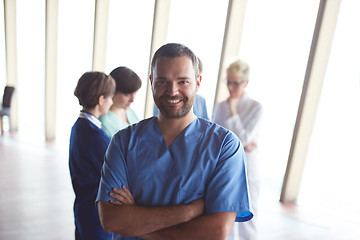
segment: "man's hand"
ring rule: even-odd
[[[204,213],[205,204],[203,199],[199,199],[184,205],[168,206],[147,207],[135,205],[134,199],[129,190],[123,187],[123,190],[119,189],[114,189],[114,192],[109,195],[115,199],[113,201],[100,201],[98,204],[100,221],[105,231],[112,232],[128,236],[140,236],[164,229],[190,221],[200,216]]]
[[[130,191],[123,185],[122,188],[123,190],[117,188],[113,188],[113,192],[108,195],[116,200],[110,200],[110,203],[118,205],[135,205],[135,201]],[[203,214],[205,209],[204,210],[205,206],[204,199],[199,199],[194,201],[187,204],[190,208],[189,207],[189,211],[193,212],[194,217],[195,216],[199,216]]]
[[[196,218],[191,221],[155,232],[140,236],[139,237],[143,239],[150,240],[156,240],[171,239],[175,240],[192,239],[205,239],[210,240],[215,239],[217,240],[222,239],[226,239],[230,232],[234,223],[236,216],[236,212],[219,212],[217,213],[206,214]]]
[[[114,192],[112,192],[108,195],[116,200],[110,200],[110,203],[118,205],[135,205],[135,201],[130,191],[123,185],[122,188],[123,190],[117,188],[113,188],[113,189]]]
[[[205,203],[204,199],[199,199],[184,205],[169,207],[156,207],[148,208],[135,205],[135,201],[130,191],[123,185],[122,189],[114,188],[112,193],[108,194],[115,200],[111,200],[110,203],[100,202],[100,217],[102,222],[108,218],[120,219],[125,221],[119,221],[115,220],[114,224],[114,228],[104,228],[113,232],[129,236],[137,236],[146,239],[197,239],[201,238],[212,239],[225,239],[229,233],[235,219],[236,213],[217,213],[204,215]],[[104,210],[111,214],[104,218],[103,212]],[[115,206],[107,210],[107,206]],[[116,212],[122,209],[122,212]]]

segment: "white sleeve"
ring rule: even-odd
[[[262,114],[262,108],[260,104],[258,104],[251,113],[251,116],[246,117],[250,119],[244,124],[239,114],[232,116],[226,120],[224,126],[236,134],[240,139],[244,146],[245,146],[254,139],[257,135],[259,131],[260,126],[260,122]]]

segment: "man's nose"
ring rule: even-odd
[[[169,95],[173,96],[177,94],[178,94],[178,88],[179,90],[178,85],[179,84],[172,82],[174,83],[169,83],[167,87],[167,91]]]

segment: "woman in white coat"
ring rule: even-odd
[[[246,223],[235,223],[231,232],[227,239],[230,240],[237,240],[241,239],[248,240],[252,240],[256,239],[256,224],[257,204],[259,193],[259,184],[258,161],[258,137],[262,113],[262,105],[249,97],[245,90],[249,81],[249,68],[247,64],[240,60],[231,63],[227,69],[227,85],[230,95],[227,100],[216,104],[213,117],[213,121],[235,133],[240,139],[244,147],[247,160],[247,171],[250,194],[251,207],[254,214],[254,218]]]

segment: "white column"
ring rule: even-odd
[[[4,0],[4,10],[5,32],[5,40],[6,62],[6,79],[7,77],[6,85],[15,86],[15,90],[11,105],[11,125],[13,130],[18,130],[18,114],[16,86],[17,86],[17,52],[16,15],[16,0]]]
[[[95,15],[94,37],[93,50],[93,62],[92,71],[98,71],[105,72],[106,54],[107,40],[108,26],[109,4],[109,0],[96,0]]]
[[[151,45],[150,51],[149,72],[148,76],[150,75],[151,65],[151,61],[153,56],[157,49],[166,43],[167,39],[168,26],[169,18],[170,7],[171,1],[169,0],[156,0],[155,3],[154,12],[153,27]],[[154,104],[153,100],[151,87],[149,79],[147,79],[147,89],[145,101],[145,111],[144,118],[152,117],[153,113],[153,108]]]
[[[298,113],[295,126],[285,175],[280,200],[282,202],[296,202],[299,191],[302,176],[315,119],[320,96],[325,75],[331,49],[335,29],[341,2],[341,0],[321,0],[320,3],[311,47],[304,82],[303,88],[298,110]]]
[[[58,0],[46,0],[46,31],[45,60],[45,134],[46,140],[54,140],[56,135],[56,93],[57,71],[57,65],[58,31]]]
[[[238,56],[240,49],[240,44],[242,35],[245,16],[247,0],[229,0],[227,16],[225,29],[222,50],[218,74],[217,87],[215,96],[214,105],[218,102],[224,100],[228,94],[227,88],[223,83],[223,81],[226,76],[226,60],[234,58]]]

